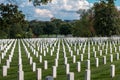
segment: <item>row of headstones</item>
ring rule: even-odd
[[[11,43],[4,48],[6,48],[1,54],[1,60],[4,59],[5,55],[6,56],[8,51],[11,47],[14,42],[14,41],[15,40],[11,41]]]
[[[74,76],[74,72],[69,72],[69,64],[66,64],[66,68],[67,80],[74,80],[75,79]],[[56,66],[53,66],[53,76],[50,76],[46,77],[46,80],[53,80],[54,77],[55,79],[57,75],[57,71]],[[89,70],[90,66],[87,67],[89,68],[85,70],[85,78],[83,79],[87,80],[91,80],[91,72],[90,68]],[[115,77],[115,65],[112,64],[110,67],[110,75],[112,78]],[[37,80],[41,80],[42,78],[42,71],[39,67],[37,70]],[[88,61],[88,63],[89,63],[89,62]]]
[[[38,52],[35,51],[33,47],[32,50],[35,56],[35,53],[37,53],[36,56],[38,57]],[[72,50],[71,50],[69,50],[72,56],[73,52]],[[102,54],[102,50],[100,50],[100,57]],[[77,50],[77,55],[79,55],[79,50]],[[46,56],[46,51],[44,51],[44,56]],[[52,54],[54,49],[52,50],[51,51],[51,56]],[[85,53],[85,49],[83,49],[83,53]],[[96,52],[94,47],[93,52]],[[111,54],[112,53],[112,49],[110,49]],[[106,50],[106,55],[107,53],[107,48]],[[115,51],[116,53],[116,49],[115,47]],[[87,52],[90,53],[90,51]],[[90,49],[89,48],[89,50],[90,50]]]
[[[1,40],[0,41],[0,51],[4,51],[11,42],[15,40],[13,39],[14,40],[8,39],[3,39]]]
[[[40,39],[41,40],[37,39],[39,40],[35,42],[36,41],[34,41],[36,39],[33,39],[32,38],[32,43],[31,41],[31,40],[27,40],[27,43],[28,47],[33,46],[31,47],[36,48],[36,44],[37,45],[37,49],[39,52],[39,47],[40,47],[40,51],[42,54],[42,48],[45,49],[46,47],[48,53],[48,47],[47,49],[48,45],[49,44],[50,44],[50,48],[51,48],[53,44],[55,45],[53,46],[56,46],[56,41],[55,44],[54,43],[54,39],[53,41],[50,40],[48,44],[47,42],[46,44],[46,40],[44,41]],[[32,44],[33,40],[34,42],[34,44],[33,42]],[[41,42],[40,43],[40,41],[41,41]],[[40,45],[40,44],[41,44],[42,45]]]
[[[113,62],[113,55],[111,53],[110,57],[110,61]],[[76,61],[76,56],[73,56],[73,63],[77,62]],[[105,55],[103,59],[105,60],[103,60],[105,65],[106,61],[106,57]],[[83,61],[83,54],[81,54],[81,61]],[[117,61],[119,58],[119,53],[117,53]],[[65,58],[65,65],[67,61],[67,58]],[[96,58],[96,62],[100,61],[98,60],[100,59]],[[63,49],[65,49],[64,46]],[[64,57],[66,57],[65,55]],[[65,52],[64,51],[64,53],[65,53]],[[90,55],[90,54],[89,53],[89,55]]]
[[[32,46],[30,46],[30,48],[35,56],[38,57],[38,52],[40,51],[36,51],[36,49]],[[43,49],[42,48],[41,46],[40,50],[41,54],[43,51],[43,54],[45,57],[48,52],[48,48],[45,49],[47,50]],[[51,55],[52,56],[55,49],[54,48],[53,46],[52,48],[50,56]],[[25,40],[26,44],[28,44],[30,43],[27,43]],[[29,46],[28,45],[28,47],[29,47]],[[44,47],[43,46],[43,48],[44,48]]]
[[[23,68],[22,61],[21,48],[20,40],[18,40],[18,69],[19,67],[18,74],[18,80],[24,80],[24,73]]]
[[[76,56],[74,54],[73,56],[73,51],[71,49],[70,52],[71,57],[73,57],[73,63],[74,63],[76,59],[75,60]],[[66,57],[65,47],[63,43],[63,49],[64,57]],[[97,52],[95,50],[94,52],[93,55],[94,53],[94,58],[98,57],[97,56]],[[84,51],[82,55],[81,53],[80,56],[81,61],[83,61],[83,59]],[[101,49],[99,52],[99,56],[102,56],[103,54]],[[89,51],[87,55],[88,59],[90,59],[90,53]],[[110,60],[112,63],[113,59],[112,60],[113,56],[111,53],[110,56],[111,57]],[[117,53],[117,61],[119,57],[119,53]],[[108,53],[106,48],[105,54],[107,55]],[[79,51],[77,51],[77,55],[79,55]],[[112,49],[111,50],[112,52]]]
[[[68,44],[67,41],[65,41],[68,48],[69,49],[69,53],[71,51],[71,48],[70,45],[69,45],[70,43]],[[83,54],[85,52],[85,49],[86,49],[86,44],[87,42],[86,41],[82,50],[83,50]],[[114,43],[113,43],[113,46],[114,46],[114,51],[116,52],[117,51],[117,49]],[[90,50],[90,42],[88,43],[88,52],[91,52],[89,51]],[[81,47],[82,47],[83,43],[81,43],[81,45],[79,45],[79,49],[78,50],[81,50]],[[100,49],[100,45],[98,44],[98,52],[99,50],[102,50]],[[76,45],[74,46],[74,50],[77,51]],[[104,46],[105,46],[105,44],[102,45],[102,49],[105,49]],[[108,41],[106,45],[106,49],[108,48]],[[110,49],[112,49],[112,44],[110,43]],[[93,47],[93,51],[95,51],[95,47]],[[119,48],[119,51],[120,51],[120,48]],[[114,42],[114,41],[113,41]],[[76,43],[75,44],[76,44]],[[112,51],[112,50],[111,51]]]
[[[105,37],[107,38],[101,37],[96,37],[98,38],[93,37],[91,38],[65,38],[67,41],[71,43],[72,41],[74,43],[79,42],[83,42],[90,41],[90,42],[95,44],[99,43],[100,44],[108,40],[109,41],[115,41],[115,43],[119,43],[120,39],[120,37],[116,38],[117,37],[110,38],[112,37]]]
[[[96,67],[100,66],[99,65],[99,58],[97,57],[95,57]],[[67,64],[68,58],[66,57],[66,53],[64,53],[64,64]],[[113,54],[110,54],[110,59],[109,59],[111,63],[114,61],[114,57]],[[103,56],[103,64],[106,64],[107,62],[107,57],[105,56]],[[72,59],[73,63],[76,63],[76,56],[74,54],[72,58],[74,59]],[[119,53],[116,53],[116,57],[115,55],[116,60],[119,60],[119,56],[120,58]],[[81,54],[80,59],[80,61],[83,61],[84,57],[82,56],[85,54]]]
[[[9,59],[6,60],[6,65],[3,66],[3,71],[2,69],[3,73],[3,77],[7,76],[7,69],[11,68],[10,67],[10,63],[12,62],[13,54],[14,56],[14,51],[16,44],[17,41],[15,41],[11,51],[11,54],[9,55]]]
[[[39,56],[38,51],[37,51],[33,48],[31,48],[34,55],[37,57]],[[52,56],[53,56],[54,51],[55,51],[54,47],[51,48],[53,49],[49,52],[51,57]],[[58,47],[57,52],[59,55],[60,45],[60,40],[58,43]],[[45,50],[44,51],[43,55],[46,56],[47,54]],[[56,42],[55,45],[57,42],[56,40]],[[28,44],[28,43],[27,42],[27,44]],[[58,58],[58,55],[57,56]]]
[[[98,44],[98,50],[97,51],[101,51],[104,50],[108,51],[108,48],[104,48],[104,45],[102,45],[103,47],[103,49],[100,49],[100,46]],[[80,49],[77,49],[74,45],[75,49],[76,53],[77,51],[77,56],[79,53],[78,53],[81,49],[81,45],[80,44]],[[69,50],[69,52],[71,52],[71,48],[69,44],[67,42],[66,44]],[[86,47],[83,47],[82,49],[82,53],[85,53]],[[117,49],[117,47],[114,46],[114,53],[115,52],[119,51]],[[88,53],[92,52],[90,50],[90,45],[88,45]],[[110,49],[110,53],[112,53],[113,49],[111,46]],[[93,48],[93,52],[95,52],[96,50],[94,45]],[[119,49],[120,52],[120,46],[118,49]]]

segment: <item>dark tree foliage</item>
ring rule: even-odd
[[[71,25],[68,23],[62,23],[60,29],[60,34],[65,35],[71,34]]]
[[[120,33],[120,26],[119,17],[120,19],[118,11],[115,6],[114,4],[114,0],[100,0],[100,2],[99,3],[95,3],[94,6],[94,26],[96,33],[96,35],[101,36],[106,36],[119,35]]]
[[[91,8],[90,10],[84,11],[80,13],[80,20],[76,21],[74,24],[72,31],[73,36],[82,37],[88,37],[93,36],[94,32],[93,25],[92,26],[93,22],[93,12],[91,11],[93,11]]]
[[[43,29],[45,35],[46,33],[49,37],[50,34],[53,34],[55,27],[54,29],[54,24],[51,22],[45,22],[46,25]]]
[[[47,36],[52,35],[56,35],[57,38],[57,35],[61,34],[64,35],[71,34],[71,27],[72,27],[70,23],[62,21],[63,20],[58,19],[54,19],[50,21],[38,21],[34,20],[29,22],[29,28],[31,28],[34,35],[34,37],[40,37],[42,35],[49,35]]]
[[[18,6],[11,4],[2,4],[4,3],[0,4],[0,30],[4,32],[6,35],[2,35],[5,36],[8,38],[22,37],[23,36],[22,34],[23,32],[24,34],[23,29],[25,30],[26,29],[25,26],[27,26],[27,23],[24,18],[26,17],[22,14],[22,12],[18,10]]]
[[[40,21],[36,21],[34,20],[29,22],[29,26],[32,30],[34,35],[34,37],[40,37],[38,36],[44,34],[43,29],[46,25],[45,22]]]
[[[50,21],[54,24],[54,28],[55,28],[53,33],[57,35],[56,36],[60,33],[60,29],[61,23],[62,23],[64,22],[60,19],[54,19]]]

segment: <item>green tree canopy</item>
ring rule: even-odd
[[[65,23],[65,22],[61,24],[60,30],[60,34],[65,35],[71,34],[71,30],[72,26],[68,23]]]
[[[16,36],[16,34],[20,34],[21,33],[22,35],[23,31],[22,29],[24,28],[25,30],[24,25],[27,26],[27,23],[24,18],[26,17],[22,14],[22,12],[18,10],[18,6],[17,5],[9,4],[2,4],[4,3],[0,4],[0,16],[1,14],[0,19],[0,23],[1,27],[0,25],[0,30],[4,31],[7,35],[8,33],[7,37],[10,38],[15,38]],[[15,34],[12,33],[15,32]],[[15,31],[14,29],[15,27]]]
[[[100,0],[100,2],[99,3],[95,3],[94,6],[94,27],[97,35],[100,36],[109,36],[116,35],[120,34],[120,26],[119,17],[120,19],[118,11],[115,6],[114,4],[114,0]]]

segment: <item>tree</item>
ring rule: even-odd
[[[38,21],[34,20],[29,22],[29,26],[32,30],[35,37],[40,37],[38,36],[44,34],[43,29],[45,26],[45,22],[41,21]]]
[[[22,12],[18,10],[18,6],[17,5],[9,4],[2,4],[4,3],[0,4],[0,16],[1,14],[0,19],[0,23],[1,27],[0,25],[0,30],[4,31],[7,35],[8,33],[7,38],[13,38],[18,37],[14,35],[21,34],[22,37],[23,29],[23,28],[26,29],[24,28],[27,24],[27,23],[24,18],[26,17],[22,14]],[[14,27],[15,29],[16,30],[13,29]],[[14,33],[16,34],[13,34]]]
[[[69,23],[65,23],[65,22],[61,24],[60,30],[60,34],[65,35],[71,34],[71,25]]]
[[[27,31],[25,37],[28,38],[32,38],[33,37],[33,33],[31,28],[29,28],[28,33]]]
[[[119,15],[117,10],[114,4],[114,0],[100,0],[100,3],[95,3],[94,6],[94,25],[95,31],[98,36],[109,36],[116,35],[120,34],[120,28]]]
[[[60,19],[53,19],[55,18],[51,19],[51,21],[54,25],[54,29],[55,28],[53,33],[56,34],[56,38],[57,36],[60,32],[60,26],[62,22],[62,20]]]
[[[80,14],[80,20],[79,20],[74,23],[72,32],[73,36],[82,37],[86,37],[93,36],[94,32],[93,25],[92,26],[93,22],[93,12],[91,11],[93,11],[91,8],[90,10],[84,11],[83,10]]]
[[[54,29],[54,24],[51,22],[47,22],[49,21],[45,22],[45,24],[46,24],[44,28],[43,27],[44,34],[47,34],[49,38],[50,33],[51,34],[53,34],[55,27]]]

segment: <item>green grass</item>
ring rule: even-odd
[[[120,60],[116,60],[116,54],[115,52],[113,43],[109,40],[108,41],[108,53],[107,55],[105,54],[105,50],[106,44],[103,49],[102,46],[103,45],[107,43],[107,41],[104,41],[100,46],[100,50],[102,50],[103,53],[101,57],[99,54],[101,52],[97,50],[98,48],[98,42],[95,46],[95,44],[92,45],[90,42],[90,53],[91,71],[91,80],[120,80]],[[41,42],[40,40],[30,41],[25,42],[25,40],[23,41],[25,44],[25,45],[30,53],[30,57],[31,55],[33,59],[34,60],[32,61],[36,63],[36,67],[42,69],[42,79],[45,80],[45,77],[48,76],[52,76],[52,66],[56,65],[55,64],[55,60],[58,46],[59,42],[59,40],[56,40],[52,42],[49,42],[41,39]],[[75,80],[84,80],[85,74],[86,66],[88,47],[88,42],[90,41],[87,42],[85,51],[84,56],[84,61],[81,61],[81,72],[77,72],[77,63],[73,63],[73,59],[70,55],[69,48],[68,50],[67,44],[70,46],[72,51],[73,51],[73,55],[76,55],[76,62],[79,61],[80,61],[80,55],[77,55],[77,51],[74,50],[74,49],[76,45],[76,49],[79,49],[79,45],[80,47],[81,43],[77,42],[70,43],[68,40],[67,42],[65,38],[63,41],[63,42],[65,46],[66,53],[67,59],[68,57],[68,62],[70,65],[70,72],[74,72],[75,74]],[[12,60],[11,64],[10,62],[10,67],[8,70],[8,75],[5,77],[2,76],[2,66],[5,65],[6,65],[6,61],[9,57],[12,47],[8,50],[7,54],[0,65],[0,80],[17,80],[18,78],[18,44],[18,40],[15,48],[14,53]],[[19,43],[21,44],[21,48],[22,60],[24,75],[25,80],[36,80],[36,72],[33,72],[32,69],[32,65],[29,64],[29,60],[27,57],[25,50],[23,46],[22,41]],[[59,57],[58,64],[59,62],[57,69],[57,78],[54,79],[56,80],[67,80],[67,76],[65,70],[64,58],[63,51],[62,39],[60,39],[60,46]],[[36,57],[33,53],[31,49],[27,44],[28,44],[34,48],[38,53],[40,55],[42,55],[43,59],[41,64],[39,61],[39,57]],[[115,65],[116,74],[114,78],[111,78],[110,75],[110,65],[113,64]],[[95,47],[96,48],[96,54],[99,59],[99,66],[98,69],[95,65],[95,60],[93,51],[93,47]],[[46,46],[48,49],[48,54],[47,52],[45,57],[44,54],[43,56],[44,52],[40,53],[41,51],[40,52],[41,48],[38,52],[38,45],[40,47],[41,45]],[[114,58],[112,64],[110,61],[110,42],[112,45],[113,50],[112,53]],[[44,60],[48,60],[48,69],[46,70],[44,70]],[[105,55],[107,59],[107,64],[104,65],[103,62],[103,55],[104,57]],[[119,54],[118,48],[119,50],[120,43],[118,42],[119,43],[115,43],[115,46],[117,47],[117,51]],[[82,51],[84,47],[85,42],[83,42],[83,44],[81,48],[81,50],[79,50],[79,53],[82,54]],[[53,53],[53,56],[50,56],[50,53],[52,49],[53,46],[55,50]],[[50,44],[52,44],[52,47],[50,47]],[[0,51],[0,55],[1,57],[1,53]],[[12,46],[14,45],[13,43]],[[46,48],[45,49],[46,51]]]

